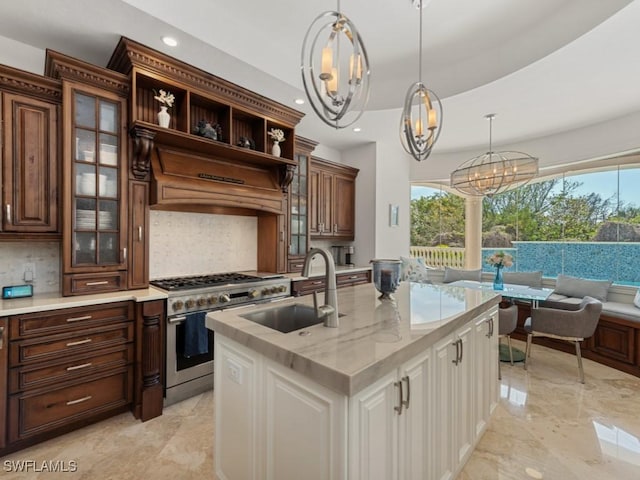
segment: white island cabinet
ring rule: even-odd
[[[285,334],[250,321],[242,316],[260,309],[281,307],[290,303],[306,303],[305,299],[288,300],[277,305],[208,314],[207,323],[215,329],[215,439],[214,460],[216,477],[221,480],[257,479],[264,480],[332,479],[369,480],[422,480],[455,478],[486,428],[487,421],[496,403],[498,390],[497,369],[497,304],[500,297],[488,292],[472,291],[465,288],[402,283],[393,304],[379,301],[373,285],[363,285],[339,291],[340,326],[336,329],[318,325]]]

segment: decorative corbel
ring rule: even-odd
[[[288,164],[280,166],[279,172],[279,182],[282,192],[286,194],[288,192],[288,188],[291,183],[293,179],[294,174],[297,167],[296,165]]]
[[[137,126],[135,126],[130,130],[130,134],[133,139],[133,160],[131,166],[132,172],[135,178],[141,180],[147,176],[150,170],[150,156],[154,145],[154,141],[156,133],[148,129]]]

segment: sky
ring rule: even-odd
[[[618,189],[618,170],[590,173],[572,176],[567,178],[583,184],[575,190],[578,195],[584,195],[592,193],[599,193],[603,199],[614,198]],[[640,190],[638,187],[640,184],[640,168],[629,169],[621,170],[620,181],[620,198],[624,205],[629,205],[640,206]],[[416,199],[422,196],[428,196],[438,191],[432,188],[421,186],[412,186],[411,191],[411,199]],[[555,190],[560,191],[561,183]]]

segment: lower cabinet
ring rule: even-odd
[[[221,336],[216,334],[215,355],[215,419],[214,454],[217,477],[223,479],[330,479],[345,479],[346,421],[346,398]]]
[[[0,450],[5,447],[7,434],[6,426],[7,390],[8,364],[8,318],[0,318],[0,392],[2,392],[0,395]]]
[[[492,329],[497,320],[497,307],[474,319],[351,397],[337,393],[219,334],[215,338],[215,443],[216,475],[221,479],[275,479],[289,478],[371,480],[453,479],[468,459],[487,426],[487,421],[497,402],[499,385],[497,375],[498,350],[497,333]]]
[[[432,443],[432,423],[433,405],[431,384],[432,360],[431,348],[356,395],[349,401],[349,430],[352,434],[349,439],[349,479],[369,480],[376,479],[384,480],[401,479],[406,480],[431,478],[430,473],[432,449],[428,448]]]
[[[293,279],[291,288],[293,296],[301,296],[313,293],[313,292],[325,289],[325,279],[323,275],[322,277],[317,277],[301,279]],[[336,274],[336,282],[337,288],[352,286],[365,283],[370,283],[372,271],[370,270],[363,270],[365,271],[351,272],[341,272]]]
[[[134,340],[134,302],[121,302],[110,304],[64,309],[9,317],[9,341],[2,346],[8,353],[8,378],[6,391],[8,395],[7,447],[17,449],[125,409],[131,404],[133,396]]]

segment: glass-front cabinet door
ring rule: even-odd
[[[307,185],[308,157],[305,155],[295,155],[298,163],[291,185],[290,218],[290,243],[289,252],[290,256],[305,256],[307,249],[307,242],[308,238],[307,225]]]
[[[65,294],[87,293],[122,289],[126,284],[126,205],[122,179],[127,170],[123,161],[125,149],[124,123],[125,100],[113,94],[90,88],[68,87],[65,108],[69,140],[65,153],[66,199],[68,206],[65,210],[65,260],[65,274],[76,274],[75,278],[65,278]]]

